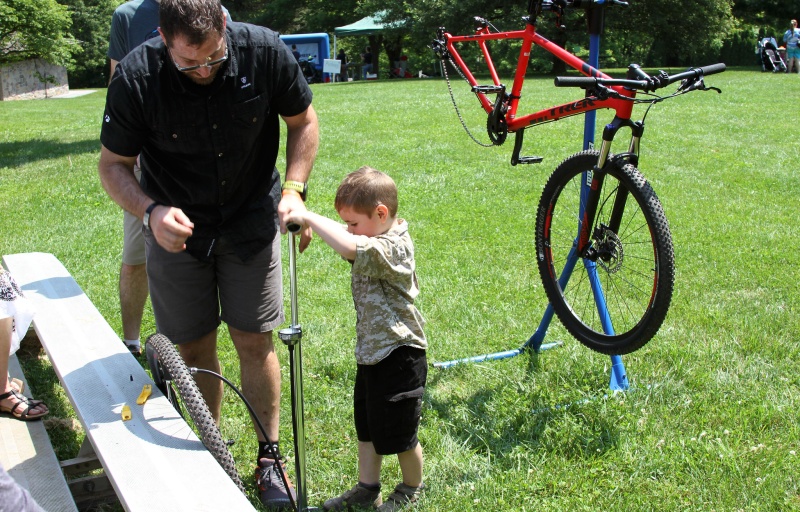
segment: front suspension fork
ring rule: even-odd
[[[604,170],[610,159],[614,161],[625,160],[635,166],[638,165],[639,144],[644,130],[644,124],[615,116],[614,120],[605,126],[597,163],[590,172],[585,175],[585,179],[589,182],[588,193],[582,200],[585,204],[577,244],[578,254],[585,258],[596,260],[597,252],[592,250],[591,241],[601,233],[593,233],[591,229],[594,223],[602,193],[602,188],[607,172]],[[628,195],[628,190],[621,187],[617,192],[609,222],[605,227],[615,233],[619,231]],[[610,149],[617,132],[623,127],[627,127],[631,129],[632,134],[627,153],[610,156]]]

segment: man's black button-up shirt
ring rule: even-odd
[[[140,156],[143,190],[155,201],[182,209],[195,225],[193,234],[187,242],[187,250],[201,260],[208,257],[217,237],[224,236],[231,241],[240,257],[246,260],[271,242],[277,231],[277,208],[280,197],[280,177],[276,167],[280,135],[279,116],[295,116],[305,111],[311,104],[312,94],[294,57],[275,31],[247,24],[228,22],[226,32],[229,59],[221,65],[214,82],[206,86],[197,85],[175,68],[161,39],[153,39],[136,48],[121,61],[109,86],[100,142],[111,152],[124,156]]]

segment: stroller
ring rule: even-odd
[[[761,60],[762,72],[770,71],[775,72],[785,72],[787,68],[783,60],[778,51],[777,43],[774,37],[766,37],[758,41],[758,53]]]

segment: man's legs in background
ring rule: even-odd
[[[140,334],[144,307],[149,293],[146,268],[145,244],[142,231],[143,227],[142,221],[132,214],[126,211],[122,213],[124,218],[123,233],[123,250],[119,281],[119,294],[123,336],[123,340],[125,344],[133,354],[138,356],[141,352]],[[141,169],[135,164],[134,171],[137,180],[141,180]]]
[[[148,288],[146,268],[146,264],[130,265],[123,262],[120,269],[119,288],[120,308],[122,320],[122,328],[124,339],[131,352],[137,355],[141,351],[140,344],[133,343],[139,340],[144,307],[148,296]]]

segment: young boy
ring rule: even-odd
[[[337,222],[308,211],[291,212],[288,221],[309,227],[345,259],[352,262],[351,286],[357,314],[357,342],[355,351],[357,367],[354,395],[354,415],[358,444],[359,483],[351,489],[323,504],[323,510],[345,510],[358,507],[392,512],[417,501],[424,486],[422,477],[423,455],[417,436],[427,369],[426,353],[427,343],[423,330],[424,320],[413,303],[419,292],[415,271],[414,250],[406,221],[396,217],[398,204],[396,184],[388,175],[369,167],[362,167],[346,177],[338,188],[334,205],[346,228]],[[403,478],[383,504],[381,496],[380,472],[383,455],[397,454]]]

